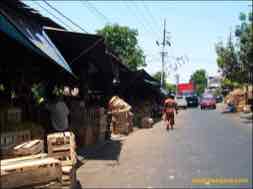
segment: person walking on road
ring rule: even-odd
[[[174,128],[175,120],[174,112],[178,113],[178,110],[176,102],[174,99],[174,96],[168,96],[170,97],[166,99],[164,103],[164,113],[163,111],[164,115],[163,114],[164,118],[164,119],[167,123],[166,124],[166,128],[168,131],[171,127],[172,130]]]

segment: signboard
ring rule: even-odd
[[[190,92],[194,92],[195,89],[193,83],[182,83],[177,85],[179,86],[177,87],[178,89],[178,93]]]

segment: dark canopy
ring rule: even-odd
[[[113,76],[112,67],[110,63],[109,58],[106,54],[106,50],[103,37],[96,35],[86,34],[74,32],[70,32],[63,30],[55,28],[48,28],[50,27],[44,29],[48,35],[63,55],[65,59],[69,62],[70,66],[75,74],[80,78],[80,82],[88,82],[89,88],[95,90],[100,90],[105,91],[110,90],[112,84]]]

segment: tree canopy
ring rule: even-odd
[[[159,82],[161,82],[161,74],[163,73],[160,71],[157,72],[153,76],[155,79],[158,80]],[[166,76],[164,75],[164,77],[163,77],[163,83],[165,83],[165,80],[166,80]],[[165,73],[164,74],[165,74]]]
[[[234,85],[233,83],[243,84],[252,83],[252,79],[253,59],[253,32],[252,15],[251,11],[248,16],[246,14],[242,13],[239,15],[240,25],[237,25],[233,36],[231,32],[225,46],[221,41],[216,44],[217,62],[218,66],[221,70],[223,76],[226,81],[224,84],[228,84],[232,86]]]
[[[166,73],[164,71],[164,79],[163,81],[165,88],[167,91],[176,93],[176,85],[174,84],[169,83],[166,81],[166,77],[167,77]],[[161,73],[163,72],[159,71],[157,72],[153,75],[154,78],[160,82],[161,80]]]
[[[138,46],[138,42],[137,38],[138,34],[138,31],[134,29],[130,29],[129,27],[125,26],[121,26],[117,24],[113,24],[115,25],[107,25],[103,28],[99,30],[97,30],[97,34],[102,36],[105,38],[105,42],[107,46],[111,49],[115,51],[115,52],[119,57],[122,61],[125,64],[132,70],[137,70],[137,68],[146,66],[145,65],[145,59],[143,50]]]
[[[207,78],[206,71],[203,69],[199,69],[201,70],[197,70],[191,75],[190,80],[191,81],[195,84],[196,88],[196,91],[198,95],[202,94],[207,86]]]

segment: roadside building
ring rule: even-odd
[[[219,76],[209,76],[208,79],[206,92],[213,93],[218,89],[221,88],[221,77]]]

